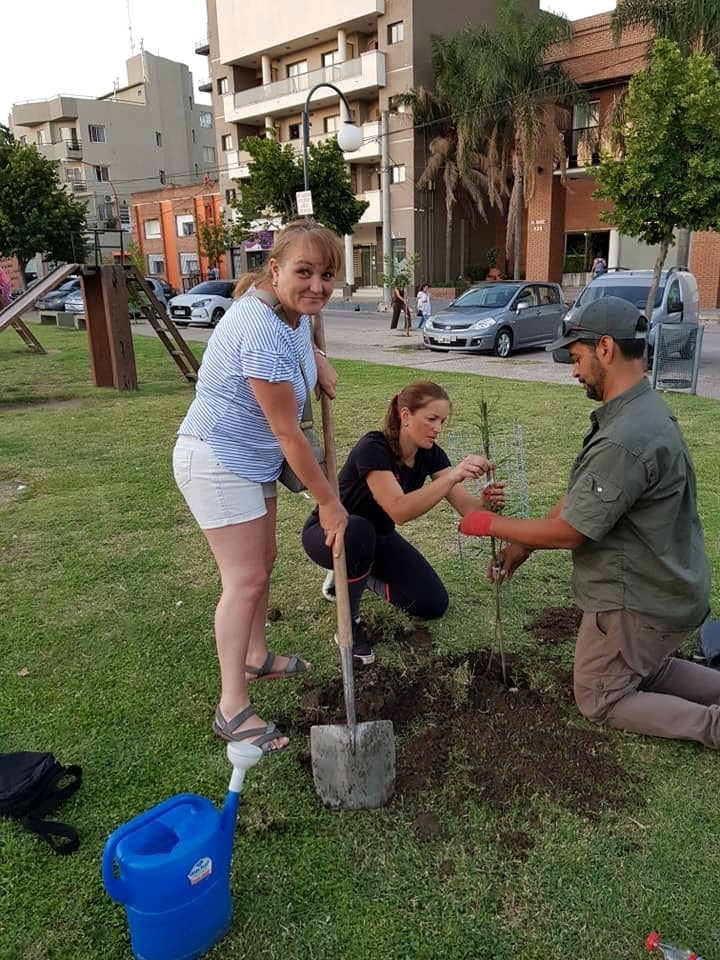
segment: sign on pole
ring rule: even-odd
[[[311,190],[296,191],[296,198],[298,214],[302,216],[306,216],[313,215],[314,211],[313,209],[312,194]]]

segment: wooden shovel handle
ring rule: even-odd
[[[348,589],[345,551],[343,543],[339,556],[333,558],[333,567],[335,579],[335,587],[338,643],[342,647],[352,647],[352,625]],[[326,465],[328,480],[335,494],[339,497],[339,488],[332,405],[330,398],[321,390],[320,399]],[[322,314],[317,314],[313,320],[314,340],[318,348],[324,352],[326,345]]]

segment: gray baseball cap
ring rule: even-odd
[[[575,310],[571,318],[563,319],[561,327],[561,336],[545,348],[549,352],[566,347],[579,340],[598,340],[603,336],[609,336],[616,340],[644,339],[647,335],[647,321],[634,305],[620,297],[609,296],[599,298]]]

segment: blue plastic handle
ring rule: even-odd
[[[154,807],[117,828],[109,837],[104,848],[102,860],[102,879],[108,893],[116,902],[125,904],[127,897],[126,887],[122,877],[116,876],[114,870],[115,854],[118,843],[127,836],[133,833],[153,820],[157,819],[159,815],[180,804],[201,799],[195,794],[186,793],[177,795]]]

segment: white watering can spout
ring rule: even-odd
[[[238,794],[241,792],[246,773],[252,767],[262,758],[263,754],[261,749],[251,744],[231,742],[227,744],[227,756],[233,768],[228,791]]]

